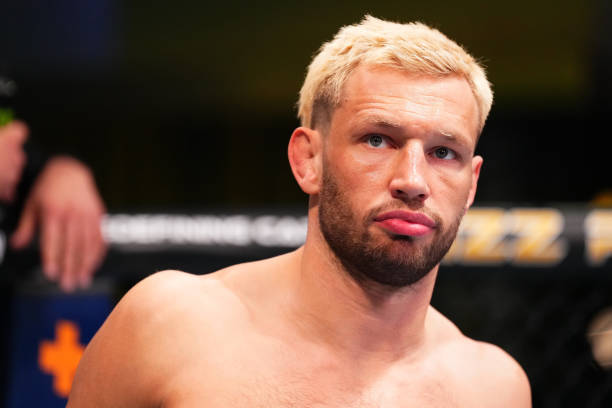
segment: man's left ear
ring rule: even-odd
[[[288,156],[291,168],[295,178],[301,188],[306,194],[312,195],[319,193],[322,168],[321,164],[322,144],[321,135],[318,131],[304,127],[298,127],[293,133],[289,142],[288,151]]]
[[[472,181],[465,210],[467,211],[472,205],[474,200],[477,188],[477,185],[481,168],[483,162],[483,158],[477,155],[472,158]]]

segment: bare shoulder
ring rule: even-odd
[[[168,270],[153,274],[140,282],[127,292],[115,308],[100,331],[102,335],[106,329],[104,326],[120,321],[122,325],[127,323],[135,331],[145,332],[153,330],[168,330],[167,337],[173,337],[181,332],[178,328],[187,326],[192,319],[208,319],[212,313],[218,315],[232,308],[219,307],[231,302],[232,296],[218,278],[218,273],[200,276],[173,270]]]
[[[528,377],[517,361],[500,347],[492,344],[468,339],[465,349],[472,349],[465,355],[471,355],[474,362],[471,375],[474,380],[486,387],[479,397],[482,401],[486,400],[491,402],[488,406],[513,407],[531,407],[531,392]]]
[[[448,319],[436,312],[438,321],[439,352],[448,371],[454,380],[458,380],[457,386],[466,392],[466,396],[469,400],[478,401],[480,406],[499,407],[526,408],[531,407],[531,392],[528,377],[518,362],[508,353],[496,345],[471,339],[466,336]]]
[[[219,320],[224,321],[223,313],[232,313],[233,297],[216,276],[198,276],[176,271],[163,271],[151,275],[133,287],[119,302],[87,347],[77,370],[68,406],[148,406],[157,404],[163,391],[165,382],[189,357],[190,349],[200,346],[204,349]]]
[[[200,276],[174,270],[168,270],[155,273],[135,285],[121,300],[113,313],[127,313],[141,317],[154,311],[156,315],[177,313],[177,308],[198,306],[210,300],[210,296],[214,296],[223,290],[213,274]],[[147,323],[148,319],[142,322]]]

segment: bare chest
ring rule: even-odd
[[[274,354],[260,350],[247,353],[236,352],[231,359],[227,359],[223,350],[203,364],[194,363],[177,374],[167,392],[164,407],[249,408],[299,407],[318,408],[364,408],[391,407],[395,408],[412,407],[452,407],[469,406],[461,401],[451,384],[442,377],[437,378],[416,373],[407,373],[401,376],[396,373],[380,372],[363,381],[356,375],[337,366],[314,358],[310,361],[307,355],[302,356],[294,355],[288,358],[287,354],[279,350]]]
[[[389,388],[374,390],[347,390],[340,387],[333,389],[333,384],[318,384],[316,379],[309,383],[296,382],[289,379],[277,379],[273,380],[263,377],[246,381],[233,379],[224,384],[209,384],[204,386],[200,383],[190,385],[186,383],[173,391],[172,396],[164,406],[169,407],[246,408],[302,407],[307,408],[372,408],[387,407],[391,408],[414,407],[451,407],[470,406],[459,403],[451,393],[443,389],[419,385],[402,391]]]

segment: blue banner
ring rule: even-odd
[[[16,293],[14,298],[11,334],[11,370],[9,374],[9,385],[7,399],[7,408],[33,407],[65,407],[76,368],[85,347],[110,312],[112,306],[108,294],[77,294],[67,295],[56,292],[44,293]]]

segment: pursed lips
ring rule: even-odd
[[[383,213],[374,218],[374,221],[384,229],[396,235],[413,236],[421,236],[427,234],[436,228],[436,223],[428,216],[422,213],[402,210],[396,210]]]

